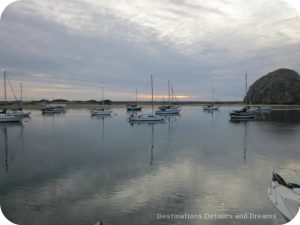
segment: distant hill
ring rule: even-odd
[[[251,104],[300,104],[300,78],[299,74],[295,71],[290,69],[281,68],[281,69],[276,70],[265,75],[253,83],[250,87],[244,99],[244,103],[249,99]]]

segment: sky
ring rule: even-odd
[[[298,12],[292,3],[298,4],[293,0],[163,0],[22,0],[11,4],[3,12],[0,23],[0,66],[1,74],[6,70],[15,92],[19,96],[19,82],[23,83],[25,100],[53,99],[62,98],[72,100],[102,99],[100,89],[104,87],[105,98],[115,100],[134,100],[137,87],[139,99],[149,99],[151,92],[150,74],[154,76],[154,93],[156,100],[168,95],[168,81],[169,79],[179,100],[204,101],[213,98],[221,101],[242,99],[245,93],[245,73],[247,72],[250,84],[262,76],[279,68],[289,68],[300,72],[300,22]],[[3,82],[1,78],[0,87],[0,96],[3,100]],[[13,99],[11,89],[8,98]]]

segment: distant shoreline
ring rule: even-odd
[[[100,105],[102,103],[100,102],[81,101],[62,101],[61,103],[66,104],[68,108],[94,108]],[[211,102],[205,101],[182,101],[174,103],[174,105],[183,106],[201,106],[209,104],[211,104]],[[131,101],[114,101],[109,104],[105,104],[105,107],[120,108],[125,108],[126,105],[135,104],[137,103],[135,102]],[[45,103],[38,101],[29,101],[27,102],[23,102],[23,108],[28,109],[41,109]],[[213,103],[220,106],[237,106],[241,107],[245,105],[246,104],[240,101],[221,101]],[[281,107],[286,108],[299,108],[300,110],[300,105],[294,104],[295,105],[281,104],[260,104],[264,106],[269,106],[274,108],[277,109]],[[17,107],[17,103],[14,101],[15,102],[9,101],[11,102],[7,102],[7,105],[8,109],[12,109]],[[150,107],[152,103],[150,101],[146,101],[142,102],[138,102],[138,106],[139,105],[147,107]],[[169,103],[165,102],[159,101],[155,101],[154,104],[156,106],[165,104],[165,105]],[[0,109],[4,107],[4,102],[0,102]],[[55,101],[52,103],[59,103],[59,102],[60,101]],[[51,103],[53,102],[49,102],[47,103]],[[252,105],[255,106],[255,104]]]

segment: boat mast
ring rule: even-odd
[[[178,104],[178,98],[177,100],[176,94],[172,85],[171,86],[172,98],[172,102],[173,104],[175,100]]]
[[[249,104],[249,96],[247,96],[248,85],[247,80],[247,73],[246,71],[245,78],[246,85],[245,89],[246,103],[247,104]]]
[[[136,87],[136,105],[138,102],[137,89]]]
[[[171,100],[172,98],[172,105],[174,102],[174,95],[175,97],[173,86],[171,84],[171,90],[172,96]]]
[[[168,79],[168,91],[169,101],[169,105],[171,105],[171,101],[170,88],[170,81]]]
[[[104,87],[102,87],[102,104],[104,110]]]
[[[210,96],[212,97],[211,100],[211,105],[213,105],[213,87],[212,85],[211,91],[212,95]]]
[[[4,71],[4,99],[5,97],[4,101],[4,105],[5,109],[4,107],[5,113],[6,115],[7,101],[7,97],[6,82],[6,71]]]
[[[22,102],[23,96],[22,83],[21,81],[20,86],[20,91],[21,95],[20,98],[21,96],[20,101],[20,108],[22,109],[23,106],[22,105],[23,100]]]
[[[152,99],[152,116],[154,114],[154,110],[153,99],[153,75],[151,75],[151,85]]]

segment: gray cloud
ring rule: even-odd
[[[252,1],[251,4],[240,1],[178,1],[134,1],[130,4],[125,1],[117,0],[109,2],[88,0],[88,1],[33,1],[16,2],[5,10],[0,26],[0,68],[8,70],[11,78],[14,82],[23,81],[26,85],[29,97],[36,99],[47,97],[54,91],[58,97],[66,97],[72,99],[86,99],[95,98],[100,86],[106,86],[107,96],[114,99],[127,100],[133,93],[136,87],[145,94],[149,94],[149,75],[153,74],[155,78],[155,89],[157,94],[166,93],[166,85],[168,78],[173,83],[177,94],[191,96],[191,99],[210,99],[210,91],[213,84],[221,100],[241,100],[244,90],[243,76],[247,70],[250,82],[267,73],[280,67],[288,67],[299,71],[299,42],[300,38],[299,21],[296,12],[291,10],[284,1]]]

